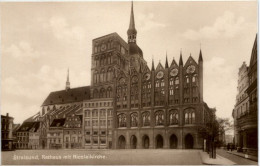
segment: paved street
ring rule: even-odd
[[[226,152],[226,150],[221,149],[217,149],[217,154],[230,160],[234,162],[238,165],[258,165],[258,162],[253,161],[248,159],[243,158],[239,156],[234,155]]]
[[[139,165],[143,164],[156,165],[198,165],[202,164],[201,158],[199,152],[201,150],[173,150],[167,149],[155,150],[157,149],[149,150],[142,149],[138,150],[19,150],[8,152],[2,152],[2,164],[7,165],[56,165],[56,164],[63,165],[91,165],[95,164],[100,165],[120,165]],[[15,159],[19,157],[21,159]],[[29,158],[35,158],[33,159],[28,159]]]

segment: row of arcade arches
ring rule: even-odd
[[[184,144],[185,142],[185,149],[193,149],[194,141],[193,137],[191,134],[187,134],[185,137]],[[155,138],[155,148],[158,149],[163,148],[164,144],[164,140],[162,135],[158,134]],[[176,149],[178,144],[178,140],[175,134],[172,134],[169,139],[169,148],[172,149]],[[141,142],[142,141],[141,147],[144,149],[149,149],[150,144],[150,140],[148,136],[147,135],[143,135]],[[124,136],[122,135],[118,137],[118,149],[126,149],[126,140]],[[138,141],[136,136],[134,135],[132,135],[130,139],[130,148],[132,149],[136,149]]]

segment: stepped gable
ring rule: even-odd
[[[51,124],[50,127],[60,127],[64,125],[66,119],[64,118],[60,118],[58,119],[54,119]]]
[[[51,105],[56,104],[62,104],[66,103],[79,102],[81,101],[90,99],[90,86],[84,86],[86,87],[82,87],[65,90],[58,91],[52,92],[49,95],[45,100],[42,105],[43,106]]]

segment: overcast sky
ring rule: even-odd
[[[70,76],[71,88],[90,85],[91,45],[92,39],[114,32],[118,33],[123,39],[127,40],[127,31],[129,24],[131,2],[60,2],[52,3],[1,3],[1,114],[8,113],[15,118],[15,123],[21,123],[26,119],[39,111],[41,105],[50,92],[65,89],[66,76],[68,66],[70,69]],[[180,49],[182,49],[184,64],[190,54],[198,61],[200,42],[204,61],[204,100],[211,107],[217,107],[217,117],[231,117],[232,111],[234,107],[237,88],[238,69],[244,60],[248,65],[257,29],[257,1],[247,1],[243,2],[134,2],[135,25],[138,32],[137,37],[137,42],[144,54],[144,58],[150,67],[153,55],[156,66],[160,60],[164,65],[166,50],[170,63],[174,57],[179,62]]]

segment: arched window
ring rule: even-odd
[[[107,89],[107,97],[110,98],[112,97],[112,89],[113,88],[109,87]]]
[[[177,110],[172,110],[174,111],[170,111],[170,125],[178,124],[179,120],[179,118]]]
[[[179,78],[177,76],[175,79],[175,84],[178,85],[179,83]]]
[[[107,71],[107,81],[111,81],[112,79],[112,68],[109,68]]]
[[[137,113],[133,113],[129,116],[131,117],[131,122],[130,120],[131,124],[131,127],[137,127],[138,123],[138,114]]]
[[[174,92],[173,87],[170,87],[170,96],[173,96],[174,94]]]
[[[102,69],[100,75],[100,82],[104,82],[105,80],[105,71],[106,70]]]
[[[98,71],[94,71],[93,75],[94,83],[98,83]]]
[[[196,81],[196,76],[195,74],[192,78],[192,82],[195,83]]]
[[[164,112],[162,111],[159,111],[155,112],[155,125],[157,126],[165,124],[164,123]]]
[[[162,80],[161,83],[161,87],[164,87],[164,80]]]
[[[156,87],[159,87],[159,81],[157,79],[156,83]]]
[[[142,118],[143,126],[150,126],[150,113],[149,112],[145,112],[143,113],[142,114]]]
[[[194,124],[195,122],[195,110],[193,109],[187,109],[185,112],[185,124]]]
[[[172,78],[170,78],[170,85],[172,86],[174,83],[174,79]]]
[[[105,98],[106,96],[106,91],[103,87],[100,91],[100,98]]]
[[[118,117],[118,126],[121,127],[126,127],[126,115],[124,114],[119,114]]]
[[[98,98],[99,97],[99,93],[97,89],[96,88],[93,92],[93,96],[94,98]]]
[[[189,83],[189,76],[186,76],[186,83]]]

